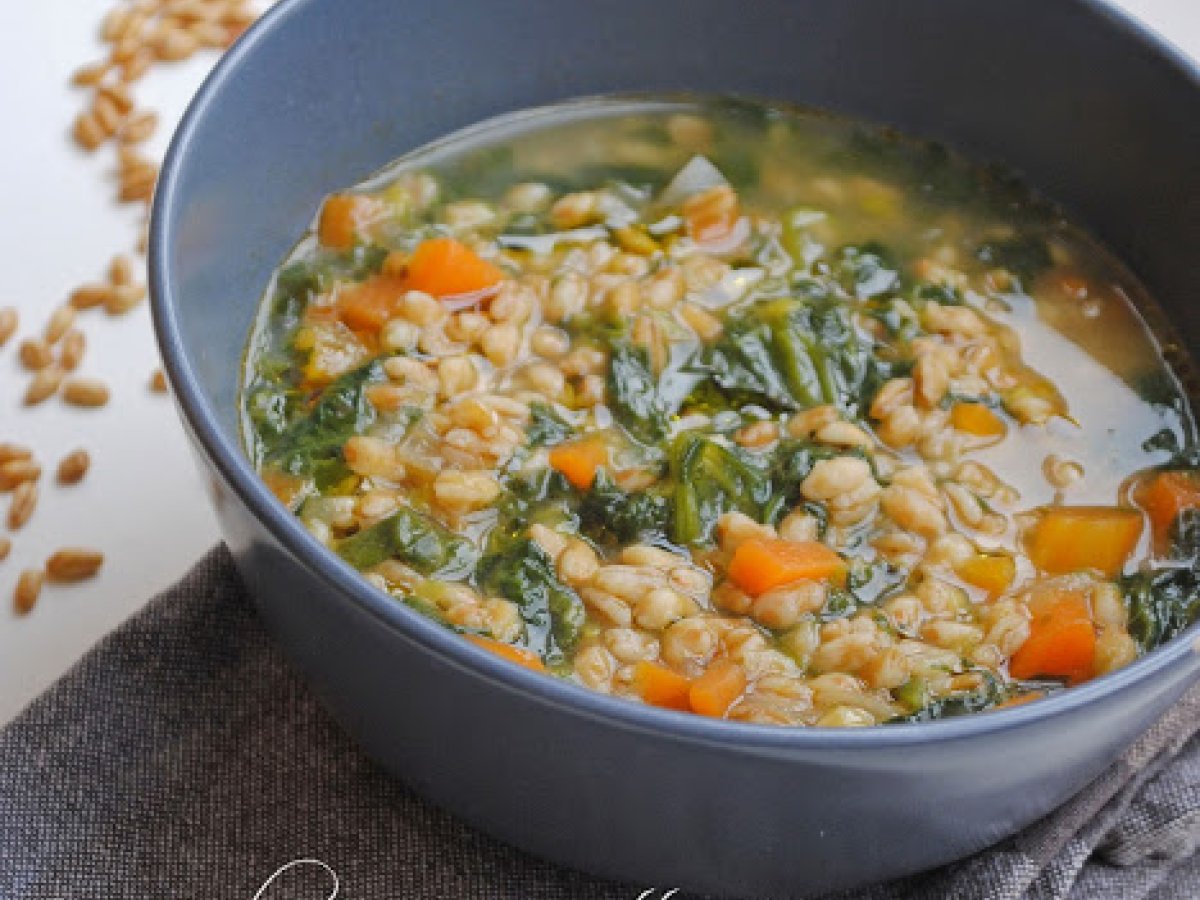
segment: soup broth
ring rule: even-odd
[[[1196,617],[1199,484],[1185,363],[1142,286],[1100,243],[1005,172],[972,165],[941,148],[829,115],[739,100],[669,98],[586,102],[505,118],[405,157],[362,184],[326,199],[312,228],[272,280],[250,339],[242,400],[247,448],[266,482],[317,538],[382,591],[518,665],[640,702],[732,720],[798,726],[849,726],[932,719],[1031,701],[1121,667],[1179,632]]]

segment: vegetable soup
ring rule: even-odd
[[[250,339],[242,401],[247,446],[265,481],[314,535],[382,591],[517,665],[636,701],[730,720],[798,726],[850,726],[929,720],[1031,701],[1121,667],[1184,629],[1200,612],[1200,487],[1186,360],[1136,279],[1084,231],[1004,172],[971,165],[941,148],[845,120],[790,108],[724,99],[649,99],[584,102],[501,120],[405,157],[364,184],[326,198],[312,229],[273,279]]]

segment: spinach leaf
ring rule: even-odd
[[[665,437],[668,430],[668,419],[672,412],[658,389],[658,384],[650,369],[646,352],[623,338],[612,341],[607,387],[610,406],[617,420],[633,438],[645,444],[653,444]]]
[[[831,403],[853,415],[862,405],[863,388],[871,378],[871,355],[860,346],[846,308],[835,300],[787,298],[761,300],[728,319],[723,337],[707,352],[700,366],[722,393],[759,404],[774,411],[788,411]]]
[[[384,380],[382,364],[378,359],[341,376],[325,388],[306,417],[291,424],[275,441],[266,460],[279,465],[282,470],[293,475],[309,475],[324,467],[342,464],[342,447],[346,440],[373,422],[376,414],[374,408],[366,399],[365,390],[368,385]]]
[[[1148,651],[1166,642],[1185,629],[1200,617],[1200,573],[1194,563],[1192,567],[1161,568],[1140,572],[1124,578],[1120,581],[1129,614],[1129,631],[1142,649]]]
[[[758,520],[771,495],[770,477],[763,467],[745,453],[693,432],[683,432],[674,441],[669,452],[669,469],[674,488],[674,516],[672,524],[672,538],[676,543],[684,545],[710,542],[716,521],[724,513],[737,510]]]
[[[592,487],[584,496],[579,508],[580,527],[585,534],[596,542],[624,544],[633,541],[655,542],[664,539],[671,529],[672,505],[670,498],[650,491],[628,493],[620,489],[602,468],[598,473]]]
[[[1003,268],[1015,275],[1027,289],[1037,277],[1054,264],[1045,240],[1030,234],[1022,235],[1004,240],[985,242],[976,249],[976,256],[979,261],[987,265]]]
[[[349,563],[359,569],[367,569],[389,559],[397,559],[426,576],[438,575],[444,577],[461,576],[469,569],[474,557],[473,548],[469,541],[452,533],[439,523],[409,507],[403,507],[391,516],[338,542],[336,551]]]
[[[538,544],[526,536],[484,556],[477,572],[477,583],[490,595],[505,597],[518,605],[526,627],[526,645],[547,661],[558,661],[578,642],[585,619],[585,610],[581,599],[573,590],[558,580],[552,560]]]
[[[526,428],[526,436],[530,446],[535,447],[558,444],[574,433],[572,426],[562,420],[548,403],[535,402],[530,405],[530,421]]]
[[[882,245],[872,242],[862,246],[848,245],[839,250],[833,262],[833,272],[845,290],[857,299],[871,299],[892,291],[900,284],[900,274],[890,260],[888,252]]]
[[[983,683],[973,691],[931,699],[923,679],[918,674],[895,691],[896,699],[913,711],[910,715],[893,718],[890,723],[915,723],[931,721],[974,713],[987,709],[1008,698],[1011,691],[1004,683],[990,672],[982,671]]]
[[[1182,442],[1174,429],[1164,428],[1142,442],[1142,449],[1147,452],[1159,451],[1169,453],[1170,459],[1156,467],[1161,470],[1200,468],[1200,448],[1186,438]]]
[[[771,497],[764,510],[763,521],[774,524],[801,500],[800,485],[809,474],[817,461],[839,455],[835,448],[793,439],[785,439],[779,443],[772,454],[770,471]],[[813,511],[824,519],[824,510],[814,506]]]

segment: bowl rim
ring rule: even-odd
[[[441,661],[536,702],[616,726],[683,741],[696,741],[746,752],[904,748],[932,741],[969,739],[1017,729],[1070,713],[1150,680],[1169,669],[1200,660],[1200,623],[1196,623],[1175,639],[1118,670],[1035,703],[937,721],[866,728],[785,727],[718,720],[633,702],[511,665],[373,588],[350,566],[317,541],[271,494],[236,441],[227,438],[206,400],[183,339],[176,312],[178,301],[169,259],[180,202],[180,183],[187,166],[189,151],[209,109],[220,102],[222,91],[248,57],[303,9],[322,0],[282,0],[266,12],[216,64],[190,102],[165,155],[152,208],[148,245],[150,296],[154,330],[179,413],[206,457],[238,499],[298,562],[329,587],[390,630],[430,651]],[[1080,11],[1125,34],[1162,60],[1200,92],[1200,65],[1155,31],[1104,0],[1064,0]],[[569,103],[582,98],[566,98],[555,103]]]

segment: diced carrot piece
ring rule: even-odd
[[[534,671],[546,673],[545,666],[537,654],[530,650],[477,635],[465,635],[471,642],[500,657]]]
[[[799,581],[833,581],[839,584],[844,583],[847,565],[838,554],[824,544],[814,541],[797,542],[778,539],[751,538],[738,545],[727,569],[727,575],[737,586],[751,596],[757,596],[775,587]]]
[[[404,277],[406,289],[419,291],[441,298],[481,292],[497,285],[504,277],[502,270],[480,257],[471,249],[457,240],[443,237],[423,241],[407,260]]]
[[[747,680],[745,672],[741,666],[728,660],[715,660],[704,673],[691,683],[688,694],[690,707],[694,713],[719,718],[724,716],[746,688]]]
[[[958,430],[979,437],[1002,437],[1007,431],[1004,421],[985,404],[974,402],[961,402],[955,404],[951,411],[951,425]]]
[[[1096,633],[1091,613],[1082,590],[1057,589],[1042,592],[1031,601],[1030,635],[1013,656],[1009,665],[1010,675],[1019,679],[1042,677],[1062,678],[1073,685],[1086,680],[1092,676],[1096,644]]]
[[[955,573],[969,584],[984,589],[991,596],[1001,595],[1010,585],[1016,576],[1016,565],[1012,557],[1004,554],[992,554],[978,553],[955,565]]]
[[[1044,509],[1026,539],[1030,558],[1038,569],[1051,574],[1062,574],[1090,569],[1097,570],[1110,578],[1118,576],[1139,541],[1143,527],[1142,515],[1135,509],[1119,507],[1052,507]]]
[[[376,275],[362,282],[344,286],[339,289],[336,304],[338,315],[347,326],[356,331],[376,332],[390,319],[396,315],[406,287],[401,280],[387,275]]]
[[[1041,691],[1030,691],[1010,698],[996,705],[993,709],[999,709],[1015,707],[1037,700],[1042,699],[1046,694]]]
[[[609,451],[605,442],[597,437],[590,437],[579,440],[557,445],[549,451],[549,462],[552,467],[564,475],[573,486],[582,491],[590,490],[600,468],[608,463]]]
[[[367,196],[348,194],[334,194],[327,198],[322,207],[318,223],[318,240],[323,246],[337,250],[347,250],[352,248],[359,238],[362,231],[379,214],[381,207],[379,201]]]
[[[1150,519],[1156,551],[1161,553],[1167,550],[1173,529],[1181,513],[1190,509],[1200,509],[1200,474],[1190,471],[1166,471],[1157,473],[1141,483],[1134,493],[1135,499]]]
[[[639,661],[634,668],[633,683],[639,695],[646,703],[660,707],[685,711],[690,710],[689,694],[691,683],[689,679],[660,664],[647,661]]]
[[[720,185],[694,195],[683,202],[681,209],[687,232],[693,240],[702,243],[718,242],[732,233],[740,216],[740,206],[736,192],[727,185]]]

